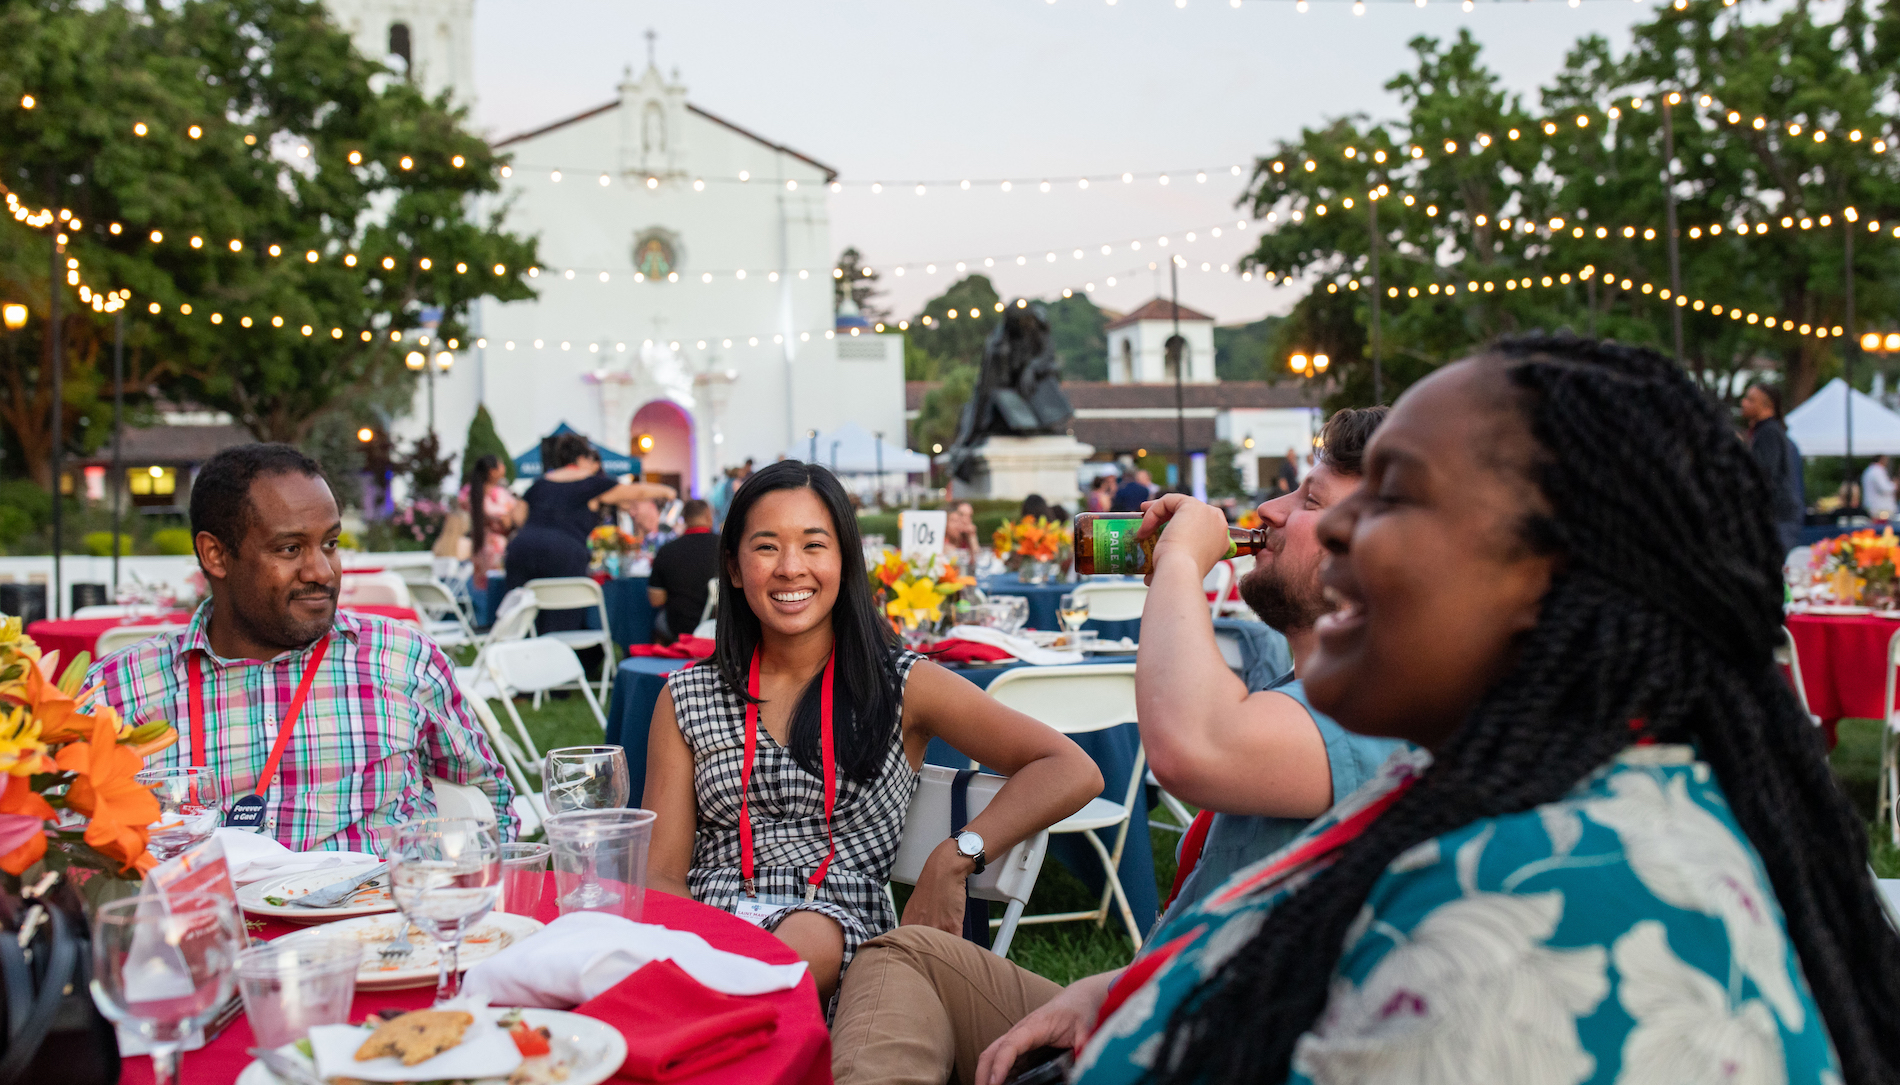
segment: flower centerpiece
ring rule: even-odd
[[[992,548],[1008,569],[1016,572],[1020,580],[1027,583],[1044,583],[1059,574],[1073,558],[1072,536],[1068,528],[1060,522],[1041,517],[1027,517],[1015,522],[1005,521],[992,535]]]
[[[91,657],[84,652],[70,662],[57,682],[52,678],[58,653],[44,657],[17,617],[0,621],[0,870],[19,879],[37,867],[66,871],[89,901],[103,901],[137,884],[158,861],[147,851],[149,828],[161,815],[157,797],[133,779],[147,758],[177,742],[177,732],[160,720],[132,729],[110,705],[92,703],[92,691],[79,691]]]
[[[1896,557],[1900,552],[1900,539],[1890,526],[1878,531],[1868,528],[1822,540],[1811,547],[1810,566],[1812,575],[1811,596],[1831,597],[1835,603],[1867,605],[1881,610],[1895,606],[1896,584]]]
[[[907,643],[915,645],[931,640],[951,620],[946,617],[945,608],[965,587],[975,583],[975,579],[964,575],[946,555],[919,555],[908,559],[895,549],[884,549],[881,561],[868,571],[874,599]]]
[[[587,540],[593,567],[607,571],[609,575],[618,576],[621,572],[620,567],[626,564],[627,556],[639,547],[639,540],[618,526],[604,524],[593,529]]]

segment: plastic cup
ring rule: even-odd
[[[539,908],[544,891],[552,846],[545,843],[507,843],[502,845],[502,895],[499,911],[532,917]]]
[[[554,815],[546,823],[546,835],[551,846],[559,912],[564,915],[576,911],[603,911],[638,921],[642,917],[649,845],[655,812],[624,808],[611,810],[576,811]]]
[[[270,1050],[304,1039],[313,1025],[347,1024],[363,951],[359,941],[314,933],[292,936],[244,950],[238,956],[238,986],[257,1045]]]

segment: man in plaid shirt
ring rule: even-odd
[[[336,503],[315,462],[287,444],[253,444],[222,450],[204,465],[193,486],[189,508],[196,552],[212,593],[181,634],[145,640],[99,662],[87,681],[131,723],[168,720],[181,738],[147,767],[207,764],[213,768],[224,803],[256,793],[265,801],[261,829],[292,850],[382,850],[371,842],[376,830],[435,813],[428,776],[479,787],[495,806],[503,839],[513,839],[518,825],[509,808],[514,793],[455,681],[452,665],[433,643],[399,622],[338,610],[340,517]],[[275,774],[266,771],[280,728],[313,661],[316,667]],[[190,688],[196,671],[203,728],[194,717]]]

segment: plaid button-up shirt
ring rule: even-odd
[[[376,829],[434,815],[434,798],[425,776],[479,787],[495,806],[504,840],[513,838],[518,827],[509,807],[514,792],[455,681],[452,665],[434,644],[400,622],[339,609],[328,637],[330,643],[274,780],[265,788],[265,830],[292,850],[347,849],[381,852],[370,841]],[[256,791],[281,721],[315,645],[264,661],[219,658],[211,649],[206,631],[212,608],[207,601],[181,633],[140,642],[99,662],[86,680],[131,723],[166,720],[180,733],[179,741],[147,762],[149,767],[190,765],[192,754],[187,655],[200,652],[206,760],[215,770],[225,800]]]

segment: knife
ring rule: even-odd
[[[329,1085],[314,1070],[306,1067],[299,1061],[275,1050],[254,1047],[248,1051],[285,1085]]]
[[[340,904],[367,883],[383,875],[388,869],[388,862],[383,862],[370,867],[353,876],[320,888],[302,896],[290,899],[288,903],[298,906],[312,908],[329,908]]]

